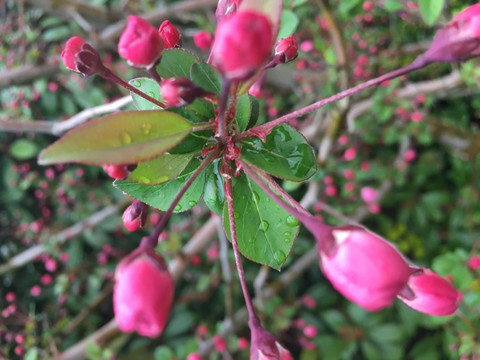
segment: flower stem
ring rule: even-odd
[[[158,72],[157,73],[156,66],[153,66],[149,68],[148,67],[147,71],[150,76],[160,85],[160,84],[162,81],[162,79]]]
[[[226,144],[227,138],[228,137],[226,121],[227,113],[226,115],[228,98],[230,90],[231,84],[231,80],[224,78],[223,81],[223,88],[221,96],[219,105],[218,124],[218,135],[223,144]]]
[[[317,239],[323,237],[318,233],[323,233],[325,234],[333,228],[331,226],[323,223],[308,212],[302,208],[304,211],[300,212],[295,208],[289,205],[266,184],[259,178],[254,170],[250,166],[240,159],[238,160],[240,164],[241,164],[242,168],[247,175],[251,177],[254,182],[268,195],[279,205],[286,211],[295,217],[299,219],[308,230],[316,235]]]
[[[157,244],[159,236],[164,229],[174,210],[177,205],[185,193],[192,184],[197,178],[205,169],[209,165],[217,158],[220,152],[220,149],[216,149],[206,158],[184,184],[175,197],[169,207],[165,212],[160,220],[157,224],[154,230],[151,235],[142,239],[141,246],[155,248]]]
[[[238,243],[237,239],[235,222],[234,209],[232,181],[232,170],[230,165],[229,160],[225,160],[226,179],[225,182],[225,194],[227,202],[230,227],[231,240],[234,253],[235,261],[240,282],[246,305],[250,320],[254,319],[258,319],[249,293],[244,274],[244,272],[240,254],[238,247]]]
[[[162,109],[167,107],[166,104],[159,101],[139,90],[122,79],[116,75],[108,68],[104,67],[104,68],[99,74],[107,80],[112,82],[123,87],[128,90],[140,96],[154,104],[162,108]]]
[[[236,141],[249,137],[255,136],[255,133],[264,132],[269,132],[276,126],[297,118],[310,112],[347,97],[388,80],[392,79],[423,68],[428,65],[426,62],[419,58],[418,59],[406,66],[360,84],[329,97],[321,100],[303,108],[292,112],[274,120],[259,126],[253,127],[248,131],[234,138],[235,142]]]

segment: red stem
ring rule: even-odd
[[[310,112],[347,97],[388,80],[395,78],[400,76],[423,68],[428,65],[427,63],[420,58],[418,58],[413,62],[406,66],[365,82],[329,97],[321,100],[303,108],[292,112],[274,120],[259,126],[254,127],[242,134],[234,138],[234,142],[245,138],[255,136],[255,133],[262,132],[269,132],[276,126],[304,115]]]
[[[227,202],[230,227],[231,240],[234,253],[237,270],[248,313],[249,315],[249,319],[258,319],[249,293],[245,278],[237,240],[234,211],[233,192],[231,177],[232,179],[232,170],[230,165],[229,160],[225,160],[226,179],[225,184],[225,194]]]
[[[210,165],[220,152],[220,149],[216,149],[207,157],[189,178],[182,187],[173,200],[169,207],[163,215],[151,235],[142,239],[141,246],[143,246],[155,248],[158,242],[158,238],[161,233],[164,229],[167,222],[170,218],[175,208],[185,193],[192,184],[208,165]]]
[[[231,80],[224,78],[223,81],[223,87],[221,96],[218,111],[219,109],[218,118],[218,135],[220,139],[224,145],[226,144],[228,135],[227,131],[226,116],[228,98],[230,90],[231,84]]]

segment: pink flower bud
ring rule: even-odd
[[[148,68],[152,67],[160,57],[164,46],[162,38],[156,28],[147,21],[137,16],[129,15],[127,26],[120,38],[118,45],[118,50],[120,55],[127,60],[128,64],[135,67]]]
[[[243,0],[219,0],[218,3],[215,14],[217,19],[217,22],[220,23],[224,18],[234,14],[236,12],[242,1]]]
[[[293,358],[289,351],[282,346],[273,335],[261,327],[258,319],[251,319],[249,323],[251,331],[251,337],[250,360],[293,360]]]
[[[480,4],[476,4],[467,8],[456,16],[444,27],[438,30],[432,43],[426,52],[418,58],[428,63],[437,62],[458,62],[467,60],[476,57],[480,55]]]
[[[271,55],[272,43],[272,27],[267,17],[263,14],[251,11],[240,11],[229,17],[224,19],[217,27],[211,55],[212,63],[219,68],[222,73],[228,78],[234,80],[244,80],[250,77],[263,66]]]
[[[368,311],[375,311],[391,305],[400,290],[405,286],[412,271],[399,252],[386,240],[362,227],[349,225],[334,228],[318,243],[319,257],[321,261],[321,268],[334,287],[345,297]]]
[[[400,293],[399,298],[408,306],[417,311],[431,315],[442,316],[452,315],[457,309],[462,297],[461,292],[457,291],[449,282],[429,269],[423,268],[412,274],[405,289]]]
[[[122,179],[128,176],[129,175],[129,171],[127,169],[127,165],[117,164],[105,164],[104,163],[103,168],[111,178],[116,179]]]
[[[182,43],[181,35],[177,28],[171,24],[169,20],[165,20],[161,25],[158,31],[163,40],[164,45],[164,49],[167,49],[181,47]]]
[[[287,63],[295,59],[298,55],[298,45],[296,40],[294,36],[288,36],[290,37],[283,38],[278,41],[275,47],[275,56],[280,63]]]
[[[196,46],[200,49],[206,51],[208,51],[212,45],[213,39],[213,38],[212,34],[206,31],[199,31],[194,35],[193,39]]]
[[[162,97],[166,102],[168,107],[180,107],[192,103],[197,97],[202,96],[204,92],[193,83],[190,79],[186,78],[169,78],[161,81],[161,93]]]
[[[115,276],[116,280],[113,297],[115,318],[121,330],[125,332],[132,332],[136,330],[140,335],[155,338],[162,333],[168,319],[172,303],[174,291],[174,284],[162,257],[155,253],[153,249],[139,248],[123,259],[117,267]]]
[[[186,360],[202,360],[202,358],[199,353],[194,352],[196,353],[192,353],[188,355]]]
[[[472,270],[476,270],[480,268],[480,256],[472,256],[469,260],[468,265]]]
[[[65,66],[70,70],[80,73],[85,76],[89,76],[102,71],[103,65],[99,56],[95,49],[81,38],[77,36],[71,38],[66,42],[65,49],[62,51],[61,56]]]
[[[145,223],[147,217],[148,209],[146,204],[140,201],[134,201],[131,205],[127,207],[122,216],[122,218],[124,225],[128,230],[132,232],[142,228]]]
[[[365,203],[373,203],[377,201],[378,195],[377,191],[374,188],[370,187],[363,187],[361,190],[361,197]]]

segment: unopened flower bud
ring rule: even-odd
[[[166,101],[168,107],[180,107],[192,103],[198,96],[203,96],[205,92],[201,89],[196,86],[190,79],[186,78],[169,78],[162,81],[160,85],[161,89],[161,94],[162,98]]]
[[[293,360],[293,358],[289,351],[282,346],[273,335],[262,327],[257,319],[253,319],[249,321],[251,333],[251,337],[250,360]]]
[[[70,70],[80,73],[85,76],[90,76],[101,71],[103,67],[100,57],[96,50],[92,46],[85,42],[82,38],[76,36],[69,39],[66,43],[65,48],[62,52],[61,56],[65,66]]]
[[[211,48],[213,40],[213,35],[210,33],[206,31],[199,31],[194,35],[193,39],[195,44],[198,48],[202,50],[207,51]]]
[[[142,228],[146,221],[148,211],[148,207],[145,203],[135,200],[131,205],[127,207],[122,216],[122,220],[125,226],[128,230],[132,232]]]
[[[412,271],[400,253],[388,242],[379,236],[360,226],[341,226],[332,229],[319,243],[318,249],[321,262],[321,268],[334,287],[345,297],[368,311],[374,311],[379,310],[390,305],[401,290],[406,284]]]
[[[290,37],[283,38],[278,41],[275,47],[275,51],[274,55],[279,63],[287,63],[295,59],[298,55],[298,45],[296,40],[294,36],[288,36]]]
[[[457,291],[451,283],[432,271],[426,268],[421,268],[414,272],[411,276],[405,289],[403,289],[399,295],[399,299],[403,301],[408,306],[417,311],[431,315],[442,316],[452,315],[457,309],[462,297],[461,292]]]
[[[129,175],[130,171],[130,165],[120,164],[105,164],[104,163],[103,168],[111,178],[116,179],[123,179]]]
[[[115,276],[116,280],[114,290],[113,298],[115,318],[121,330],[125,332],[132,332],[136,330],[141,336],[156,337],[162,333],[167,322],[171,307],[174,293],[174,283],[169,273],[165,262],[161,256],[155,253],[153,249],[142,248],[136,250],[120,262],[116,270]]]
[[[461,62],[475,57],[480,56],[480,4],[476,4],[467,8],[456,16],[444,27],[438,30],[432,43],[426,52],[418,57],[419,59],[427,63],[440,62]]]
[[[145,68],[149,68],[153,66],[160,57],[164,46],[162,38],[156,28],[147,21],[137,16],[129,15],[127,26],[120,38],[118,45],[118,50],[120,55],[127,60],[128,64],[134,67]]]
[[[374,203],[377,201],[378,197],[378,193],[374,188],[370,187],[363,187],[360,194],[363,201],[369,204]]]
[[[272,45],[272,27],[266,15],[252,11],[240,11],[223,20],[217,27],[211,55],[212,62],[228,79],[235,80],[244,80],[250,77],[264,65],[271,55]]]
[[[161,25],[158,31],[163,40],[164,45],[164,49],[176,48],[181,47],[182,43],[181,35],[177,28],[171,24],[169,20],[165,20]]]
[[[219,23],[225,18],[232,15],[236,12],[242,1],[243,0],[219,0],[218,3],[215,14],[217,19],[218,24]]]

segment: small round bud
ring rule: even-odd
[[[116,179],[122,179],[128,176],[129,175],[128,166],[123,164],[105,164],[104,163],[103,168],[111,178]]]
[[[140,201],[134,201],[131,205],[127,207],[122,216],[122,220],[125,226],[128,230],[132,232],[142,228],[146,221],[148,210],[148,208],[146,204]]]
[[[95,49],[81,38],[76,36],[69,39],[66,43],[65,48],[62,52],[61,56],[65,66],[70,70],[80,73],[85,76],[89,76],[102,71],[103,65],[99,56]]]
[[[182,43],[181,35],[177,28],[171,24],[169,20],[165,20],[161,25],[159,29],[159,33],[163,40],[164,45],[164,49],[176,48],[181,47]]]
[[[280,39],[277,43],[275,47],[275,58],[277,58],[279,63],[287,63],[295,59],[298,55],[298,45],[296,40],[294,36],[288,36],[290,37]]]
[[[199,31],[194,35],[193,39],[196,46],[200,49],[204,51],[208,51],[211,47],[212,46],[213,38],[212,34],[206,31]]]
[[[192,103],[196,98],[200,96],[204,93],[202,89],[198,88],[190,79],[186,78],[169,78],[162,81],[160,85],[161,87],[161,94],[162,98],[166,101],[168,107],[180,107]]]

